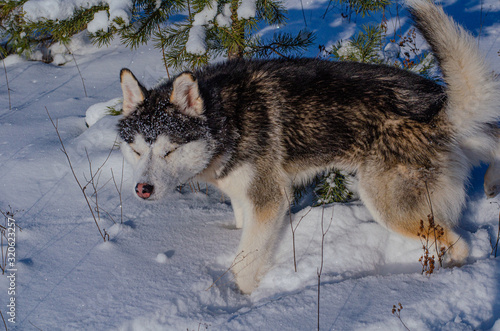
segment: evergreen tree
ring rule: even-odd
[[[268,40],[263,40],[254,33],[260,24],[284,24],[286,20],[286,12],[280,0],[133,0],[128,16],[113,14],[108,3],[104,1],[97,5],[88,5],[76,9],[71,17],[60,19],[43,19],[31,21],[23,14],[23,7],[29,0],[0,2],[0,24],[2,39],[6,40],[3,50],[7,52],[28,54],[39,46],[47,47],[56,42],[67,44],[73,35],[88,28],[92,41],[100,45],[109,44],[114,37],[118,36],[123,44],[133,48],[152,40],[155,46],[161,50],[165,66],[182,67],[197,67],[203,65],[216,56],[223,56],[229,58],[283,56],[300,53],[312,44],[314,36],[311,32],[301,31],[295,36],[284,33],[278,33]],[[170,19],[175,16],[176,22]]]

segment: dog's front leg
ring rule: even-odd
[[[241,207],[244,214],[244,220],[242,235],[235,259],[232,266],[232,270],[238,286],[242,292],[247,294],[251,293],[258,284],[261,277],[266,271],[270,261],[272,259],[275,246],[282,226],[285,213],[288,209],[285,197],[285,186],[275,178],[257,179],[249,187],[245,200],[238,200],[238,205]]]
[[[280,231],[285,209],[282,202],[279,203],[269,204],[263,207],[256,206],[252,204],[250,217],[246,217],[241,239],[233,265],[232,270],[235,276],[236,282],[241,291],[246,294],[251,293],[257,286],[261,277],[266,271],[269,263],[273,255],[274,248],[276,244],[278,235]]]
[[[241,199],[231,198],[231,203],[234,214],[235,220],[235,226],[238,230],[242,228],[244,224],[245,212],[245,208],[244,203],[245,205],[245,199]],[[244,200],[242,201],[239,200]]]

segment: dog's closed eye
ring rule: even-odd
[[[136,150],[133,148],[131,148],[134,153],[138,156],[140,157],[141,155],[141,153],[140,153]]]
[[[172,153],[176,150],[178,149],[176,148],[175,148],[171,150],[166,152],[164,156],[164,158],[166,158]]]

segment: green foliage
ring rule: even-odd
[[[382,49],[383,29],[379,26],[370,26],[364,25],[361,30],[356,34],[347,42],[338,41],[336,45],[333,46],[329,52],[334,59],[342,61],[352,61],[368,63],[375,63],[379,64],[383,62],[383,60],[380,56],[380,52]]]
[[[114,106],[109,106],[106,108],[107,112],[105,112],[109,115],[114,116],[118,116],[122,114],[122,110],[121,108],[117,108],[122,104]]]
[[[336,3],[338,4],[343,18],[347,18],[350,22],[353,15],[357,16],[360,15],[363,17],[370,16],[372,12],[379,12],[384,10],[391,2],[391,0],[329,0],[328,6],[324,15],[325,16],[328,11],[331,6],[332,8],[332,3]]]
[[[315,38],[314,34],[311,32],[306,30],[302,30],[295,36],[285,33],[274,34],[272,39],[267,41],[257,38],[254,39],[253,44],[250,44],[248,48],[247,55],[251,57],[266,58],[273,56],[288,57],[294,54],[306,51],[312,44]]]
[[[313,201],[313,205],[316,206],[337,202],[344,203],[342,202],[347,202],[354,198],[354,194],[349,189],[349,185],[352,179],[351,175],[346,174],[341,171],[336,169],[332,169],[315,177],[308,186],[299,186],[294,188],[294,203],[296,203],[309,194],[312,189]]]
[[[80,8],[75,11],[72,17],[65,20],[53,20],[49,19],[33,22],[25,19],[22,7],[28,0],[22,0],[20,1],[7,1],[0,3],[0,35],[4,43],[1,49],[4,56],[10,53],[22,54],[28,56],[37,48],[45,47],[46,48],[56,42],[60,42],[67,45],[73,35],[84,30],[92,19],[94,14],[99,11],[108,9],[107,5],[99,5],[88,8]]]
[[[311,32],[301,31],[295,36],[285,33],[276,34],[269,40],[263,40],[254,34],[258,24],[284,24],[286,20],[286,12],[280,0],[257,0],[255,17],[239,18],[238,11],[241,5],[241,0],[134,0],[131,10],[130,22],[126,22],[122,17],[114,18],[107,28],[90,34],[91,40],[100,46],[107,45],[117,36],[123,44],[133,49],[151,40],[156,48],[160,49],[166,67],[198,67],[206,64],[215,57],[222,56],[229,58],[284,56],[300,53],[313,43],[314,37]],[[104,11],[109,13],[109,6],[104,2],[97,5],[90,5],[77,9],[70,18],[62,20],[43,19],[32,22],[25,18],[22,8],[27,0],[19,1],[4,1],[0,3],[0,31],[5,47],[0,50],[5,56],[8,52],[28,55],[37,48],[47,48],[55,42],[60,42],[67,45],[73,35],[86,29],[96,13]],[[206,48],[204,52],[189,53],[186,47],[194,24],[204,32]],[[205,21],[197,22],[197,14],[202,14],[210,12]],[[170,22],[172,16],[176,17],[175,23]]]
[[[347,6],[350,12],[352,12],[363,17],[370,14],[372,12],[383,10],[390,2],[390,0],[336,0],[339,4]],[[351,15],[349,12],[349,17]]]
[[[22,5],[28,0],[23,0],[19,1],[4,1],[0,2],[0,37],[3,43],[0,47],[0,55],[5,56],[10,52],[21,53],[26,49],[29,49],[30,41],[23,26]]]
[[[316,197],[316,205],[328,204],[335,202],[346,202],[352,199],[353,193],[349,190],[347,186],[349,183],[348,177],[338,170],[334,169],[322,177],[320,178],[319,182],[315,188]]]
[[[107,5],[100,5],[98,6],[94,6],[90,8],[81,8],[76,10],[71,18],[64,20],[44,20],[37,22],[27,22],[25,26],[32,36],[36,36],[54,42],[60,42],[67,45],[73,35],[82,31],[87,27],[87,23],[93,19],[95,13],[99,11],[106,10],[108,9]]]
[[[216,3],[216,7],[212,8],[213,3],[203,0],[194,0],[190,6],[189,14],[184,21],[172,24],[155,32],[154,39],[157,47],[163,50],[163,57],[165,66],[181,67],[186,65],[190,67],[196,67],[204,65],[211,59],[218,56],[223,56],[228,58],[286,56],[304,51],[312,44],[314,37],[311,32],[301,31],[296,37],[286,33],[275,34],[271,40],[263,40],[254,34],[259,23],[264,23],[268,25],[282,24],[286,21],[285,10],[281,2],[274,0],[257,0],[256,5],[256,16],[246,19],[238,18],[237,11],[240,5],[239,0],[221,0]],[[191,29],[196,22],[196,15],[206,10],[210,8],[216,11],[214,15],[204,27],[205,31],[206,52],[202,54],[194,54],[187,51],[186,47]]]
[[[339,41],[326,51],[331,58],[338,61],[353,61],[378,64],[385,64],[412,71],[430,79],[439,80],[439,78],[434,74],[436,66],[434,58],[431,53],[421,51],[416,44],[416,30],[412,29],[404,36],[400,36],[400,40],[397,44],[394,39],[389,39],[386,34],[386,22],[383,22],[377,25],[363,26],[361,30],[349,39],[345,41]],[[397,51],[391,56],[385,57],[385,52],[384,47],[389,44]]]

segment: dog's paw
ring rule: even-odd
[[[493,198],[500,193],[500,162],[496,161],[492,161],[489,166],[484,176],[484,192],[488,198]]]
[[[258,283],[255,279],[254,277],[238,277],[238,275],[235,275],[236,280],[236,284],[238,287],[241,293],[244,294],[248,295],[252,293],[255,288],[257,287]]]
[[[469,246],[464,239],[458,237],[454,242],[448,249],[446,254],[448,258],[445,261],[445,266],[450,267],[461,266],[465,264],[469,255]]]
[[[236,284],[240,290],[244,294],[251,294],[254,289],[258,286],[259,282],[259,272],[260,266],[258,262],[260,262],[258,258],[253,254],[246,255],[240,254],[234,259],[233,265],[231,269],[234,275]]]

